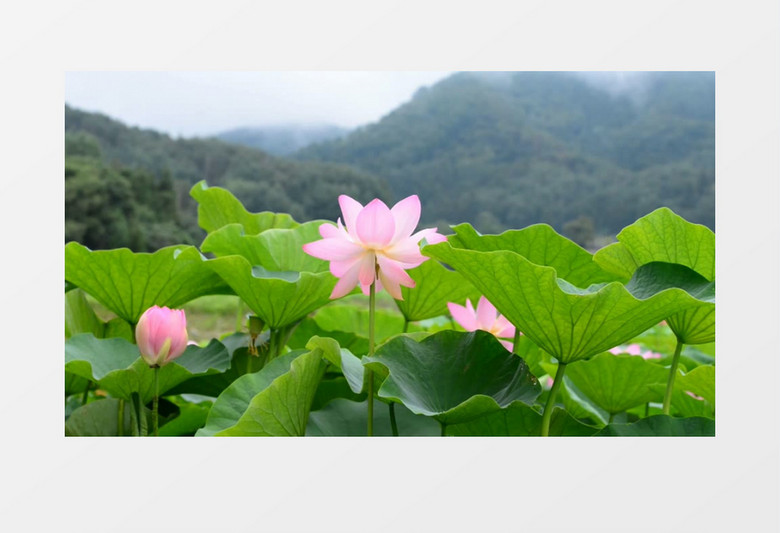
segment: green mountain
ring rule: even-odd
[[[376,123],[359,128],[343,138],[309,146],[292,155],[298,160],[346,163],[386,179],[396,198],[417,192],[423,203],[423,224],[472,222],[484,233],[544,222],[571,234],[591,224],[598,233],[614,235],[620,229],[659,206],[666,205],[687,219],[714,228],[714,73],[641,73],[632,92],[617,92],[605,81],[567,73],[545,72],[456,73],[433,86],[419,90],[412,99]]]
[[[259,149],[273,155],[285,156],[312,144],[342,137],[350,131],[346,128],[327,124],[325,125],[283,125],[259,127],[249,127],[233,129],[217,134],[215,137],[227,142]]]
[[[296,220],[303,221],[322,218],[335,220],[340,215],[337,198],[342,192],[365,202],[377,196],[389,201],[391,195],[382,179],[339,163],[304,162],[282,159],[252,148],[231,144],[215,139],[175,139],[162,133],[127,126],[102,114],[84,112],[65,105],[66,178],[65,183],[65,241],[76,240],[92,248],[109,248],[126,246],[138,251],[150,250],[170,244],[184,243],[199,244],[205,235],[197,225],[197,205],[189,195],[192,184],[205,179],[209,185],[228,188],[252,212],[265,210],[290,213]]]

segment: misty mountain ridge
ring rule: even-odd
[[[611,73],[520,72],[461,72],[417,91],[412,99],[375,123],[357,128],[345,137],[306,147],[291,156],[300,160],[343,162],[384,178],[397,198],[417,193],[423,202],[423,223],[452,224],[471,220],[483,232],[494,232],[544,221],[561,231],[565,224],[581,217],[590,219],[599,233],[612,234],[663,204],[692,221],[714,227],[714,72],[646,72],[621,76]]]
[[[351,129],[331,124],[278,124],[272,125],[249,127],[241,127],[218,133],[214,137],[229,142],[262,150],[271,154],[283,156],[294,152],[311,144],[344,137]]]

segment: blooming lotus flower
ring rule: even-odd
[[[188,336],[186,328],[186,317],[183,310],[170,309],[166,307],[153,306],[145,311],[137,323],[135,334],[138,347],[144,360],[152,367],[163,366],[183,353],[188,344]]]
[[[414,287],[415,283],[405,270],[418,266],[428,259],[420,253],[419,243],[424,238],[431,244],[447,240],[433,228],[424,229],[412,234],[419,221],[422,206],[417,195],[410,196],[396,203],[391,209],[379,199],[374,199],[365,206],[346,195],[340,195],[339,199],[344,225],[339,217],[337,225],[323,224],[318,228],[323,239],[305,244],[302,249],[310,255],[330,262],[330,272],[339,279],[331,294],[332,299],[339,298],[347,294],[359,284],[364,293],[368,294],[371,284],[375,282],[377,292],[383,287],[396,299],[403,300],[400,286]]]
[[[500,339],[501,337],[508,338],[513,338],[515,334],[515,328],[508,320],[498,313],[495,307],[482,295],[475,310],[469,299],[467,299],[465,307],[451,302],[447,304],[449,310],[455,321],[459,324],[467,331],[473,331],[478,329],[487,331],[498,337],[500,341],[509,351],[513,351],[513,346],[512,342]]]

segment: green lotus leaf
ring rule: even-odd
[[[472,332],[443,331],[430,335],[418,342],[406,336],[400,336],[392,339],[378,349],[375,356],[362,358],[363,364],[377,372],[389,372],[377,393],[379,397],[402,403],[414,413],[433,417],[445,424],[464,422],[502,408],[517,400],[531,404],[541,392],[540,385],[521,358],[507,351],[492,334],[479,330]]]
[[[246,234],[241,224],[230,224],[210,233],[202,243],[201,251],[213,253],[219,257],[230,255],[239,255],[245,258],[253,265],[260,265],[270,271],[324,272],[329,270],[329,263],[305,253],[302,248],[304,244],[321,239],[318,229],[325,221],[311,221],[289,229],[269,229],[257,234]]]
[[[639,266],[652,262],[662,262],[680,264],[690,268],[709,281],[715,280],[715,234],[706,226],[690,223],[666,207],[661,207],[623,229],[617,236],[618,242],[600,250],[593,256],[596,263],[622,277],[629,278]]]
[[[120,434],[119,427],[120,416],[119,409],[123,407],[122,420],[122,435],[133,436],[138,434],[138,426],[135,412],[130,402],[122,402],[115,398],[107,398],[88,403],[76,409],[65,423],[65,436],[116,436]]]
[[[138,393],[142,404],[148,403],[154,397],[154,372],[140,356],[137,346],[121,338],[98,339],[88,332],[71,337],[65,343],[65,370],[71,373],[96,382],[113,397],[131,400],[133,393]],[[198,375],[221,372],[228,368],[229,356],[223,345],[214,339],[204,348],[193,345],[188,346],[184,353],[172,362],[160,367],[158,372],[159,394],[163,395],[177,385]]]
[[[328,272],[313,273],[309,272],[272,272],[257,266],[253,267],[248,260],[236,254],[207,261],[212,270],[218,274],[247,305],[255,315],[259,316],[270,329],[279,329],[291,325],[301,320],[314,310],[330,302],[330,295],[338,280]]]
[[[515,252],[500,250],[488,252],[455,248],[449,241],[439,244],[426,246],[422,253],[449,264],[475,285],[495,306],[497,310],[537,345],[561,362],[568,363],[595,355],[627,341],[668,316],[700,302],[681,288],[671,287],[644,298],[637,298],[620,282],[594,284],[584,290],[558,277],[554,268],[535,264]],[[656,269],[656,265],[647,265],[648,270]],[[633,289],[642,288],[638,282]],[[642,276],[647,279],[653,276]]]
[[[368,306],[361,306],[336,304],[319,309],[313,317],[317,325],[325,331],[342,331],[352,333],[367,338],[369,329],[369,313]],[[375,342],[378,344],[395,335],[402,333],[404,328],[404,317],[397,312],[383,309],[375,309]]]
[[[715,367],[711,365],[703,365],[693,369],[686,374],[677,377],[675,381],[675,388],[684,391],[689,391],[707,400],[710,404],[715,405]]]
[[[412,322],[449,314],[447,303],[451,302],[463,305],[467,297],[476,305],[480,296],[479,292],[457,272],[447,269],[436,260],[427,260],[419,266],[408,271],[409,276],[415,281],[415,288],[402,287],[401,292],[404,300],[394,300],[407,321]]]
[[[206,265],[207,261],[194,246],[173,246],[163,248],[153,253],[134,253],[127,248],[93,251],[76,242],[69,242],[65,247],[65,279],[82,289],[127,322],[135,324],[145,310],[154,305],[174,308],[201,296],[211,294],[230,294],[230,288]]]
[[[330,402],[321,409],[310,413],[305,436],[365,436],[367,427],[367,400],[358,402],[338,397]],[[438,436],[441,432],[440,424],[432,418],[415,414],[401,404],[395,404],[395,415],[399,436]],[[388,406],[374,403],[373,436],[392,436],[392,429]]]
[[[689,436],[715,436],[715,421],[711,419],[702,417],[676,418],[665,415],[654,415],[630,424],[610,424],[597,433],[596,436]]]
[[[704,417],[714,419],[714,414],[715,410],[714,405],[707,401],[699,398],[695,398],[685,391],[678,387],[676,383],[671,396],[671,404],[670,413],[672,416],[685,418],[692,417]],[[666,390],[666,385],[654,385],[653,388],[660,394],[664,394]]]
[[[341,347],[347,349],[354,354],[364,354],[368,352],[369,344],[367,336],[367,331],[362,335],[351,332],[327,330],[319,326],[313,317],[307,317],[300,322],[293,331],[286,345],[293,349],[305,348],[311,338],[315,336],[324,337],[329,337],[335,339]]]
[[[245,375],[237,380],[217,398],[210,412],[205,427],[196,432],[196,436],[216,435],[221,436],[304,436],[310,407],[326,365],[320,349],[307,352],[290,352],[273,360],[259,372]]]
[[[454,247],[486,252],[502,250],[515,252],[535,264],[554,268],[558,277],[563,279],[576,286],[585,288],[592,284],[613,281],[618,278],[595,263],[591,254],[578,245],[555,232],[553,228],[545,224],[535,224],[520,230],[509,230],[499,235],[481,235],[469,224],[465,223],[453,227],[455,235],[447,239]]]
[[[289,214],[268,212],[249,213],[235,196],[227,190],[219,187],[208,187],[203,179],[190,189],[190,194],[198,203],[198,225],[207,232],[214,231],[226,225],[235,223],[243,225],[246,235],[254,235],[273,228],[291,228],[299,225]]]
[[[681,342],[688,344],[701,344],[713,342],[715,338],[715,313],[714,290],[715,268],[715,234],[706,226],[690,223],[667,208],[659,208],[622,230],[617,236],[619,242],[606,247],[596,253],[593,259],[604,268],[626,278],[630,277],[640,266],[654,262],[674,263],[688,267],[707,281],[713,282],[713,294],[708,303],[665,317],[668,323]]]
[[[579,361],[567,366],[565,378],[571,381],[575,387],[608,413],[614,415],[636,406],[650,402],[659,402],[663,400],[663,395],[656,392],[650,386],[654,384],[665,384],[668,378],[668,370],[656,364],[646,361],[642,357],[627,355],[614,355],[610,353],[604,353],[585,361]]]
[[[531,407],[521,402],[514,402],[505,408],[467,422],[447,426],[445,435],[460,436],[540,436],[542,421],[542,414]],[[581,423],[564,410],[556,408],[553,412],[550,425],[549,436],[590,436],[597,432],[598,428]]]

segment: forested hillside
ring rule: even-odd
[[[238,197],[251,212],[266,210],[289,213],[299,221],[321,218],[334,219],[339,216],[337,196],[343,193],[359,198],[381,197],[390,202],[390,193],[381,179],[342,164],[292,161],[271,156],[258,150],[211,139],[176,139],[154,131],[129,127],[104,115],[85,112],[65,106],[66,147],[65,214],[65,241],[76,240],[92,248],[108,248],[126,246],[138,251],[155,249],[168,244],[183,243],[199,244],[204,235],[197,225],[197,206],[188,193],[193,184],[205,179],[209,185],[225,187]]]
[[[422,197],[424,224],[472,221],[484,233],[545,222],[568,234],[595,232],[611,235],[659,206],[668,206],[686,219],[714,227],[714,73],[646,73],[636,92],[615,95],[572,74],[549,72],[521,72],[517,73],[459,73],[416,93],[413,99],[374,124],[360,128],[343,138],[309,146],[293,155],[300,160],[343,162],[385,178],[397,198],[416,192]]]

